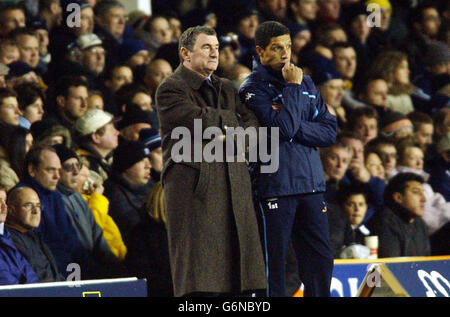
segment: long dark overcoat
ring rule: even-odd
[[[224,131],[229,127],[238,127],[240,121],[246,126],[258,126],[256,116],[240,102],[236,91],[230,81],[212,75],[211,79],[215,89],[207,85],[203,78],[194,72],[181,65],[159,87],[156,94],[158,114],[161,128],[164,165],[162,176],[165,198],[171,266],[175,297],[194,292],[211,292],[232,293],[266,289],[265,267],[251,191],[251,182],[246,163],[230,162],[185,162],[175,163],[171,155],[172,148],[179,140],[171,138],[172,129],[179,127],[187,127],[194,136],[194,119],[201,119],[203,130],[209,127],[218,127]],[[202,147],[210,140],[204,140]]]

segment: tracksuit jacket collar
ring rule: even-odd
[[[253,61],[253,70],[263,78],[268,81],[272,83],[277,83],[282,86],[288,85],[287,84],[283,77],[281,72],[277,72],[274,70],[269,66],[265,66],[263,65],[255,58]]]

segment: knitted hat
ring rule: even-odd
[[[369,0],[364,4],[367,6],[371,4],[377,4],[379,7],[384,8],[388,8],[391,13],[392,11],[392,6],[389,0]]]
[[[142,129],[139,134],[139,141],[143,143],[151,151],[155,150],[161,146],[161,137],[156,129]]]
[[[411,122],[406,116],[401,113],[393,111],[387,111],[383,116],[381,123],[381,134],[387,137],[391,136],[396,131],[406,126],[411,126],[412,128],[412,124]]]
[[[383,119],[381,122],[381,127],[383,128],[393,123],[407,118],[406,116],[401,113],[394,111],[388,111],[383,115]]]
[[[34,71],[34,69],[28,64],[20,61],[16,61],[8,65],[9,69],[9,73],[6,77],[6,79],[10,79],[16,77],[20,77],[30,72]]]
[[[445,44],[441,42],[437,41],[433,41],[432,43],[428,45],[426,50],[427,54],[425,59],[425,63],[430,66],[442,63],[450,62],[450,48]]]
[[[135,164],[139,162],[150,155],[150,150],[141,142],[137,141],[123,141],[115,150],[113,156],[113,163],[112,168],[119,173],[121,173],[132,167]]]
[[[126,104],[126,110],[122,118],[118,124],[117,126],[119,130],[123,130],[122,129],[134,124],[141,123],[147,123],[151,125],[152,125],[153,121],[151,120],[150,115],[147,111],[142,110],[137,104],[131,102]]]
[[[336,69],[334,65],[331,60],[326,61],[324,59],[323,62],[313,64],[311,68],[310,68],[312,72],[312,76],[311,76],[313,81],[316,86],[319,86],[325,83],[330,80],[335,79],[340,79],[342,78],[338,71]]]
[[[78,158],[77,154],[74,151],[62,144],[57,144],[53,145],[54,150],[55,149],[58,156],[62,164],[66,161],[71,158]]]
[[[119,48],[119,62],[125,62],[129,60],[129,59],[139,52],[144,50],[148,52],[148,48],[143,41],[137,39],[129,38],[125,38]]]
[[[292,22],[287,25],[289,29],[291,38],[293,40],[298,33],[305,30],[309,30],[308,26],[306,25],[301,24],[294,22]]]
[[[44,21],[43,21],[40,19],[33,19],[35,20],[31,20],[27,23],[29,28],[33,30],[39,30],[43,29],[48,31],[48,28]]]

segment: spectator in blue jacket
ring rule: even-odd
[[[6,192],[6,188],[0,188],[0,285],[24,284],[31,283],[39,283],[39,278],[33,270],[30,265],[13,244],[10,233],[3,227],[7,217]]]
[[[301,69],[290,63],[291,51],[291,41],[289,29],[278,22],[268,21],[258,26],[255,37],[256,47],[260,62],[255,60],[252,73],[242,85],[239,92],[241,99],[257,116],[262,127],[279,128],[279,169],[273,173],[259,173],[256,188],[259,202],[262,207],[266,226],[266,239],[269,273],[269,288],[270,296],[286,296],[285,279],[285,261],[287,245],[291,239],[297,256],[299,275],[305,286],[305,296],[329,296],[333,261],[333,256],[329,242],[328,219],[323,194],[326,188],[324,175],[317,147],[327,147],[335,142],[337,127],[336,117],[330,113],[319,92],[309,76],[304,76]]]
[[[29,151],[25,159],[26,175],[24,179],[15,187],[29,187],[35,190],[38,194],[43,207],[40,226],[37,229],[42,235],[44,241],[50,248],[56,260],[58,266],[58,270],[63,274],[67,273],[67,266],[71,263],[76,263],[80,265],[83,273],[90,274],[87,270],[87,253],[80,241],[65,209],[62,195],[56,191],[57,184],[60,178],[60,172],[61,164],[55,150],[49,146],[37,146]]]

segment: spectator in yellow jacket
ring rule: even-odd
[[[89,170],[88,164],[87,160],[82,160],[83,166],[80,172],[78,187],[79,192],[87,202],[93,213],[96,221],[103,230],[104,237],[111,250],[120,261],[124,260],[127,252],[127,249],[123,241],[122,236],[115,222],[108,214],[109,208],[109,201],[103,194],[104,188],[102,184],[103,181],[100,175],[94,172]]]

